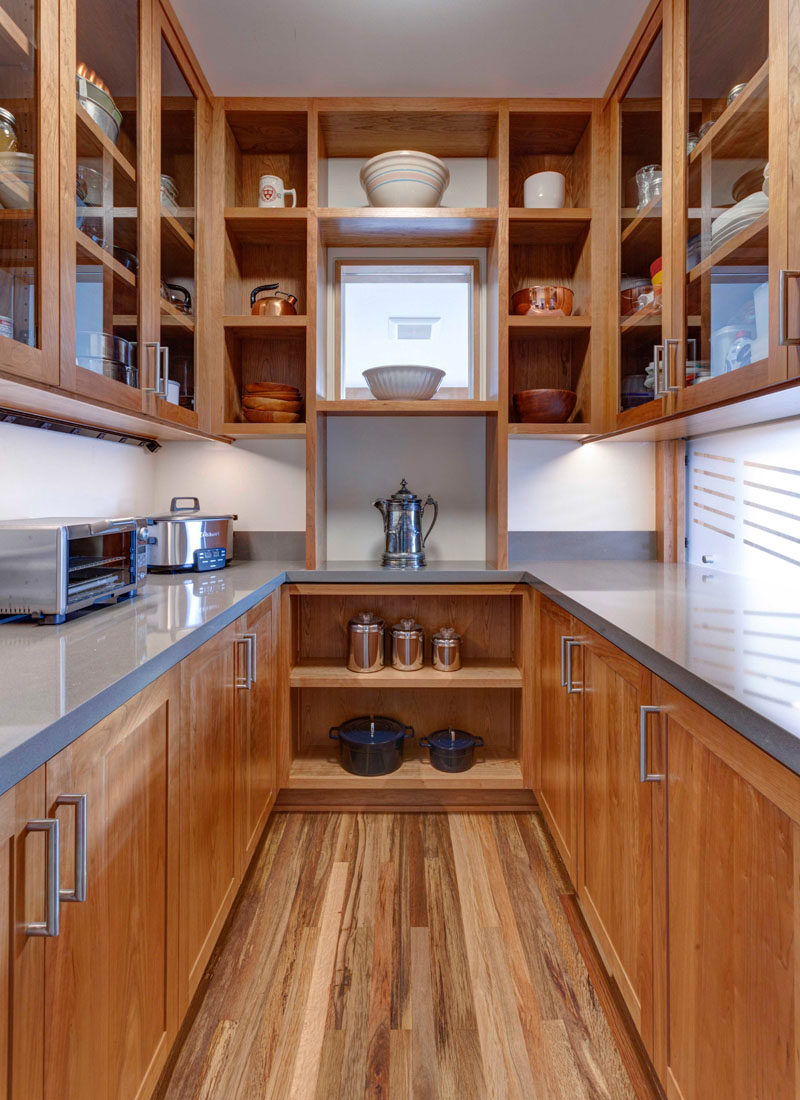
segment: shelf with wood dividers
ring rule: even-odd
[[[399,671],[390,666],[369,674],[353,672],[339,662],[325,662],[309,661],[293,666],[290,675],[291,687],[326,688],[349,688],[448,689],[459,686],[487,688],[522,688],[522,672],[517,666],[506,661],[485,661],[466,663],[461,669],[451,672],[441,672],[428,665],[417,671]]]
[[[534,436],[538,438],[557,439],[568,437],[575,437],[582,438],[590,436],[592,432],[591,426],[587,423],[570,421],[565,423],[528,423],[512,422],[508,424],[508,433],[512,436]]]
[[[160,298],[160,304],[161,324],[162,328],[178,329],[182,330],[190,334],[195,332],[195,321],[193,316],[185,313],[163,298]]]
[[[321,239],[325,245],[375,246],[382,247],[409,245],[429,247],[466,246],[486,246],[490,244],[497,230],[498,213],[496,209],[476,208],[465,209],[451,208],[397,208],[318,209],[317,217]]]
[[[111,159],[114,172],[114,195],[116,206],[122,206],[136,202],[136,170],[134,165],[122,151],[100,128],[80,104],[75,104],[76,129],[76,149],[78,160],[88,157],[93,158],[107,157]]]
[[[253,423],[245,421],[225,422],[218,429],[219,435],[233,439],[251,439],[258,438],[281,439],[302,439],[306,437],[307,431],[307,426],[305,422],[283,423]]]
[[[112,273],[115,278],[130,288],[136,288],[137,283],[136,276],[121,263],[107,250],[83,233],[80,229],[75,229],[75,236],[78,264],[99,264]]]
[[[335,743],[330,741],[331,748],[321,747],[293,759],[286,785],[289,789],[321,790],[338,789],[357,791],[365,788],[383,790],[465,789],[470,790],[522,790],[524,786],[520,761],[506,754],[477,749],[475,763],[468,771],[448,773],[435,769],[428,760],[428,752],[409,740],[404,746],[404,761],[397,771],[384,775],[364,777],[352,774],[344,770],[337,757]]]
[[[229,237],[240,245],[252,244],[256,245],[283,242],[303,243],[306,239],[308,215],[307,209],[289,208],[226,207],[225,212],[225,223]]]
[[[571,244],[589,231],[592,215],[591,209],[581,207],[565,208],[552,209],[526,208],[510,208],[509,213],[509,238],[516,243],[555,244]]]
[[[498,401],[471,399],[435,399],[410,401],[366,399],[347,399],[335,400],[317,399],[316,404],[316,412],[337,415],[362,415],[378,416],[382,415],[395,416],[400,415],[427,416],[465,416],[496,415],[498,411]]]
[[[162,269],[168,271],[170,276],[193,278],[195,273],[195,241],[180,222],[179,218],[171,214],[162,207],[160,220],[161,232],[161,255]],[[192,209],[191,213],[193,218],[194,213]]]
[[[541,314],[512,315],[508,317],[509,338],[545,337],[549,336],[554,337],[584,334],[591,329],[592,322],[591,317],[584,315],[552,316],[545,313]]]
[[[223,317],[223,326],[226,333],[239,337],[254,338],[290,337],[304,337],[307,327],[307,318],[303,316],[293,316],[289,315],[277,316],[227,316]]]

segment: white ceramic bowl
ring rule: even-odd
[[[435,367],[416,365],[386,365],[367,369],[362,373],[374,397],[379,400],[427,400],[433,397],[439,388],[445,376],[445,371]]]
[[[450,181],[449,169],[441,160],[429,154],[408,150],[400,150],[379,155],[368,161],[361,169],[360,180],[371,206],[380,207],[437,207]]]

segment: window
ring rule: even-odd
[[[479,283],[478,261],[456,262],[431,260],[422,262],[337,262],[338,309],[335,393],[337,397],[366,398],[370,396],[362,372],[370,367],[394,364],[434,365],[447,373],[436,398],[476,398],[478,353],[476,297]]]

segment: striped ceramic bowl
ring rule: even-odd
[[[446,165],[436,157],[426,153],[409,150],[399,150],[378,155],[369,160],[361,169],[360,179],[370,205],[376,207],[439,207],[442,196],[450,181],[450,174]]]

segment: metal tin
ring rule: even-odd
[[[726,99],[726,107],[730,105],[741,93],[748,84],[745,82],[734,85],[729,92]]]
[[[456,671],[462,667],[461,656],[461,637],[453,627],[443,627],[432,638],[432,656],[434,669],[445,672]]]
[[[369,673],[379,671],[384,668],[384,620],[370,611],[365,611],[354,616],[348,623],[348,657],[347,666],[349,670],[358,673]]]
[[[410,618],[404,618],[392,627],[391,635],[392,649],[392,666],[399,671],[416,671],[422,668],[424,663],[424,631],[422,626]]]

